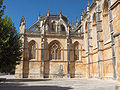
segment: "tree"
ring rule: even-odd
[[[3,6],[3,0],[0,0],[0,20],[3,15],[4,13],[5,6]]]
[[[0,3],[0,8],[1,8],[3,9],[1,9],[0,10],[0,70],[1,74],[2,72],[9,73],[15,70],[16,63],[17,65],[18,63],[16,62],[21,60],[21,53],[22,55],[21,48],[21,41],[19,39],[19,34],[18,36],[17,31],[10,17],[6,16],[3,18],[2,17],[2,16],[4,12],[4,8],[6,6],[3,6],[3,8],[2,7],[3,1],[4,0],[1,0]]]

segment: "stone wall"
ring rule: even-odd
[[[81,21],[81,25],[83,25],[83,34],[84,38],[77,37],[69,37],[70,43],[69,41],[70,55],[70,60],[68,65],[68,41],[67,43],[68,36],[63,35],[59,36],[55,35],[56,36],[45,35],[44,38],[44,53],[41,52],[42,48],[41,49],[42,37],[40,36],[33,37],[31,36],[25,36],[24,39],[24,50],[23,61],[21,61],[20,65],[16,65],[16,77],[23,78],[21,77],[32,78],[42,78],[40,77],[41,71],[41,55],[43,54],[44,59],[43,60],[43,74],[44,78],[67,78],[68,70],[70,73],[70,77],[73,78],[78,78],[87,77],[91,78],[108,79],[116,79],[116,77],[114,76],[120,77],[120,35],[120,14],[119,16],[120,9],[120,2],[119,0],[109,0],[110,2],[111,1],[111,6],[108,2],[108,0],[97,0],[95,5],[87,6],[87,11],[84,17]],[[54,42],[58,42],[60,44],[61,50],[61,59],[57,60],[50,60],[49,51],[50,53],[49,48]],[[36,42],[36,58],[32,60],[29,60],[29,44],[32,40]],[[74,46],[77,41],[79,44],[79,58],[78,60],[74,60]],[[88,43],[88,39],[89,41],[89,46]]]

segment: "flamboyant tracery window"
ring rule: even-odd
[[[36,52],[36,48],[35,41],[33,41],[30,43],[29,50],[29,59],[35,59]]]
[[[59,44],[57,43],[53,43],[50,47],[49,53],[50,52],[49,54],[50,60],[57,60],[61,59],[61,48]]]
[[[74,60],[79,60],[79,44],[77,43],[75,43],[74,50]]]

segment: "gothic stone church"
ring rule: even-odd
[[[80,20],[76,19],[76,26],[72,21],[71,25],[68,20],[68,16],[63,16],[61,10],[59,14],[51,14],[48,9],[48,11],[46,15],[42,15],[42,17],[39,13],[38,20],[34,23],[29,27],[30,28],[25,29],[25,19],[23,16],[20,23],[20,38],[22,42],[22,47],[23,53],[22,58],[19,65],[16,66],[15,77],[18,78],[81,78],[86,77],[93,78],[106,79],[110,78],[113,79],[117,79],[120,74],[120,0],[93,0],[91,4],[90,5],[88,0],[87,3],[87,10],[82,10],[81,12],[81,16]]]

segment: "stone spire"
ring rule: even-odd
[[[89,7],[90,5],[89,0],[87,0],[87,12],[89,12]]]
[[[89,0],[87,0],[87,6],[89,6],[90,5]]]
[[[48,11],[47,16],[51,15],[50,14],[49,9],[48,7]]]
[[[77,27],[79,20],[78,22],[78,17],[76,17],[76,25]]]
[[[20,26],[23,25],[25,25],[25,17],[23,15],[20,22]]]
[[[73,27],[74,25],[73,19],[71,23],[72,25]]]
[[[39,12],[38,19],[40,19],[40,10]]]
[[[67,16],[67,21],[68,19],[68,12],[66,18]]]
[[[62,18],[62,12],[60,8],[60,18]]]
[[[72,31],[74,28],[74,23],[72,19],[71,24]]]
[[[60,15],[62,15],[62,10],[60,8]]]
[[[81,20],[83,20],[83,9],[81,9]]]
[[[19,26],[20,32],[20,34],[24,34],[25,28],[25,19],[23,15],[20,22],[20,28]]]
[[[67,21],[69,25],[69,23],[68,16],[68,12],[66,18],[67,16]]]

